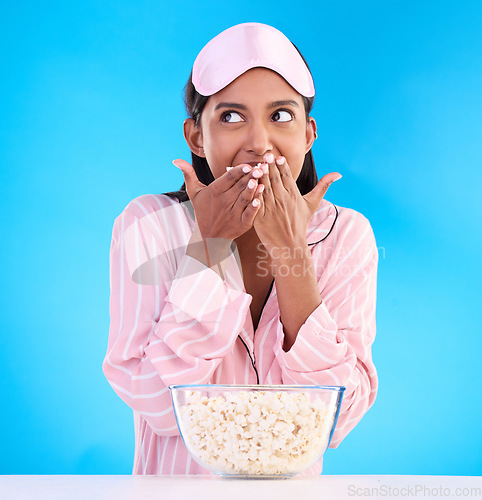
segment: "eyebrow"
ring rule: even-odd
[[[247,110],[246,106],[242,104],[231,102],[222,102],[217,104],[214,109],[215,111],[219,109],[226,108],[236,109],[243,110]],[[290,105],[299,108],[299,104],[293,100],[279,100],[269,104],[268,108],[272,108],[285,105]]]

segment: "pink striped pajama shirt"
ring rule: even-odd
[[[283,332],[274,280],[262,311],[258,327],[254,332],[250,311],[251,295],[246,293],[236,251],[227,258],[225,280],[212,270],[185,253],[195,225],[190,202],[184,203],[164,195],[142,195],[131,201],[114,222],[110,258],[110,327],[107,353],[103,365],[104,373],[115,392],[133,409],[136,441],[133,474],[195,474],[207,472],[190,458],[178,433],[168,388],[169,384],[207,383],[220,384],[256,384],[258,379],[260,384],[301,384],[342,385],[346,387],[338,421],[330,446],[335,449],[372,405],[376,397],[378,380],[371,354],[375,333],[376,281],[378,252],[371,226],[365,217],[353,210],[335,206],[324,199],[310,221],[306,237],[312,256],[323,301],[300,328],[295,342],[288,352],[283,351]],[[308,472],[312,474],[322,473],[321,461]]]

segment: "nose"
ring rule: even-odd
[[[250,123],[246,130],[245,146],[244,147],[247,152],[255,155],[261,157],[273,150],[273,144],[267,124],[265,124],[260,120],[255,120]]]

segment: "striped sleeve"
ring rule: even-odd
[[[346,387],[336,429],[329,447],[336,448],[344,438],[355,426],[375,401],[378,384],[377,373],[372,360],[371,347],[375,337],[376,282],[378,258],[378,252],[372,229],[367,219],[357,212],[349,210],[350,217],[342,216],[337,236],[338,240],[331,261],[324,271],[329,277],[323,274],[320,280],[320,293],[323,301],[306,320],[299,330],[296,341],[288,352],[283,351],[283,327],[278,317],[275,354],[281,369],[283,383],[331,385],[341,385]]]
[[[148,232],[141,218],[152,215],[152,210],[139,203],[135,206],[131,203],[114,222],[110,255],[110,326],[107,352],[103,365],[103,371],[113,389],[132,409],[144,417],[154,431],[160,435],[174,435],[178,433],[173,414],[168,384],[209,383],[214,372],[223,358],[231,349],[242,326],[251,301],[251,295],[231,288],[213,271],[184,253],[177,264],[169,246],[168,232],[184,222],[176,219],[168,221],[171,227],[164,226],[160,232],[157,224],[155,238]],[[138,270],[155,269],[163,279],[140,279]],[[149,249],[149,244],[155,240],[155,251]],[[156,262],[147,262],[154,254]],[[132,259],[137,259],[136,265],[132,266]]]

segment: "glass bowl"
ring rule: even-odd
[[[288,478],[310,468],[321,459],[329,444],[334,431],[345,386],[255,385],[170,385],[170,389],[176,421],[183,441],[191,456],[204,468],[220,476],[251,478]]]

